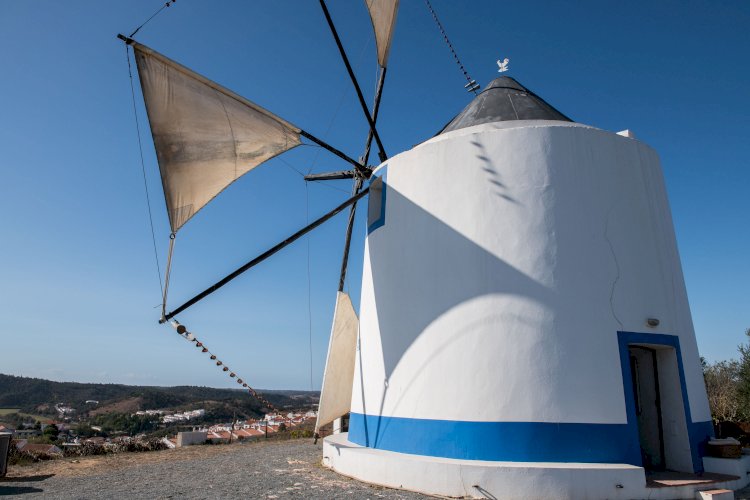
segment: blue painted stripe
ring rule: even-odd
[[[640,462],[640,450],[637,438],[634,444],[630,437],[627,424],[499,422],[476,422],[384,417],[350,413],[349,440],[359,445],[403,453],[461,459],[500,461],[612,463],[629,463]]]
[[[712,422],[693,422],[691,417],[679,341],[674,335],[618,332],[619,352],[623,378],[627,423],[619,424],[516,422],[476,422],[390,417],[350,413],[349,441],[363,446],[403,453],[460,459],[500,461],[609,463],[624,463],[641,466],[642,462],[634,397],[631,381],[628,346],[634,344],[666,345],[675,348],[694,471],[703,471],[702,458],[706,441],[713,436]]]

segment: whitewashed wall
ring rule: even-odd
[[[366,243],[360,315],[360,349],[355,370],[352,411],[363,414],[439,420],[578,423],[626,423],[626,415],[617,331],[662,333],[679,336],[692,421],[711,420],[667,198],[656,152],[639,141],[578,124],[560,122],[520,121],[476,126],[441,135],[387,161],[386,224],[370,233]],[[653,317],[662,321],[658,328],[646,328],[645,320]]]

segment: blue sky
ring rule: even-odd
[[[114,35],[131,31],[163,4],[159,1],[7,1],[0,2],[0,97],[0,174],[0,308],[1,372],[63,380],[172,385],[236,386],[169,328],[157,324],[160,297],[144,194],[124,48]],[[744,1],[518,2],[432,0],[468,72],[483,85],[497,76],[495,59],[510,57],[510,74],[576,121],[615,131],[629,128],[661,154],[700,351],[711,361],[732,357],[750,325],[749,164],[750,70],[745,62],[750,42],[750,4]],[[138,40],[248,98],[356,157],[361,153],[367,129],[317,1],[252,2],[179,0],[139,32]],[[240,278],[180,317],[193,331],[249,384],[264,388],[310,388],[309,323],[312,327],[312,387],[319,388],[335,296],[345,220],[343,215]],[[296,171],[345,169],[343,162],[315,147],[301,147],[249,174],[193,219],[178,235],[170,297],[174,306],[348,197],[349,181],[306,185]],[[391,156],[429,138],[470,101],[462,79],[422,0],[402,0],[378,129]],[[363,1],[329,0],[330,9],[368,99],[374,91],[376,72],[374,39]],[[147,172],[160,260],[164,263],[169,232],[153,149],[138,94]],[[358,302],[364,230],[360,216],[356,228],[347,287]]]

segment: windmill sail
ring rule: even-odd
[[[255,104],[186,68],[143,45],[132,42],[158,160],[171,228],[174,233],[204,206],[229,185],[243,175],[264,162],[300,144],[300,129]]]
[[[349,412],[351,403],[357,337],[359,321],[353,308],[350,297],[346,293],[338,292],[330,340],[319,405],[319,410],[315,430],[316,434],[322,426]]]
[[[375,34],[378,57],[378,62],[381,67],[386,67],[388,58],[399,5],[399,0],[365,0],[372,23]]]

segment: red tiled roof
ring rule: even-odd
[[[227,431],[210,431],[208,435],[209,440],[210,439],[224,439],[229,440],[230,438],[230,433]]]
[[[235,429],[234,434],[239,437],[250,437],[254,435],[246,429],[239,429],[241,430],[236,430]]]
[[[53,445],[43,444],[29,444],[27,443],[19,450],[25,452],[32,452],[52,454],[57,454],[62,453],[60,449]]]

